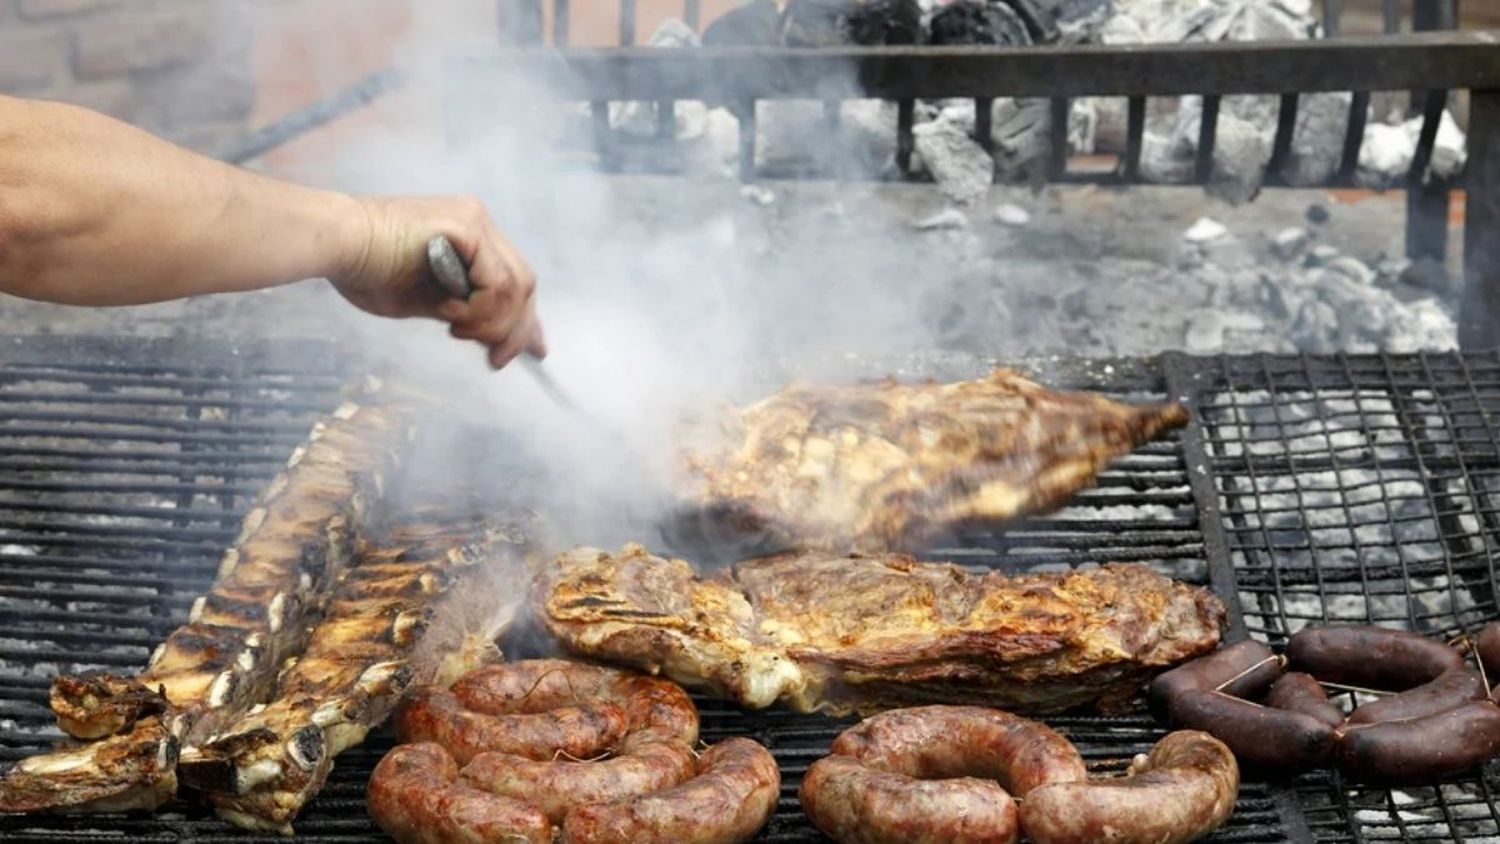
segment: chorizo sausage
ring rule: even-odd
[[[1148,688],[1148,704],[1158,719],[1167,719],[1171,700],[1181,693],[1190,690],[1219,690],[1238,697],[1254,697],[1279,677],[1283,669],[1282,661],[1264,644],[1253,640],[1246,640],[1228,646],[1157,676]]]
[[[443,747],[428,742],[395,747],[382,759],[370,777],[367,807],[380,828],[401,844],[480,844],[497,841],[551,844],[555,829],[542,812],[522,801],[498,797],[458,781],[458,765]]]
[[[1168,734],[1145,755],[1136,758],[1124,779],[1052,784],[1037,788],[1026,797],[1020,809],[1021,828],[1032,844],[1093,844],[1100,841],[1121,844],[1177,844],[1198,839],[1225,823],[1235,807],[1239,786],[1239,769],[1231,750],[1211,735],[1196,731],[1181,731]]]
[[[510,754],[481,753],[459,772],[463,781],[489,793],[522,800],[538,808],[554,823],[561,824],[572,809],[590,803],[615,802],[676,785],[694,776],[697,760],[689,746],[674,742],[651,741],[635,743],[627,738],[625,751],[614,759],[594,761],[553,761],[541,762]]]
[[[843,732],[832,745],[832,754],[851,757],[871,768],[925,780],[970,776],[993,779],[1012,794],[1022,798],[1035,787],[1048,783],[1081,781],[1087,777],[1087,768],[1075,745],[1045,725],[998,710],[974,706],[934,705],[888,711],[867,719]]]
[[[675,741],[691,746],[698,741],[699,717],[696,708],[683,688],[667,680],[622,670],[558,659],[539,659],[484,667],[468,673],[453,684],[452,693],[466,708],[492,716],[548,712],[592,701],[608,701],[625,709],[631,734],[650,730],[657,739]]]
[[[1462,653],[1443,643],[1411,632],[1371,626],[1305,627],[1289,639],[1287,651],[1291,669],[1310,673],[1321,681],[1358,686],[1380,690],[1404,690],[1434,680],[1446,671],[1464,666]]]
[[[762,828],[774,810],[780,794],[780,773],[775,759],[763,746],[746,738],[732,738],[711,747],[698,758],[697,775],[675,787],[618,802],[586,804],[569,813],[563,825],[561,841],[565,844],[596,844],[658,841],[685,844],[735,844],[749,840]]]
[[[1355,781],[1388,786],[1430,784],[1478,766],[1500,752],[1500,706],[1489,700],[1468,702],[1449,711],[1410,720],[1372,724],[1348,729],[1339,741],[1336,756],[1339,769]]]
[[[1324,689],[1312,675],[1301,672],[1288,672],[1272,684],[1265,700],[1265,705],[1273,708],[1305,714],[1334,728],[1340,728],[1345,720],[1344,712],[1330,701]]]
[[[398,738],[403,743],[434,742],[446,748],[460,764],[466,764],[481,752],[498,752],[518,755],[537,760],[549,760],[562,753],[578,758],[590,758],[615,748],[628,731],[629,721],[627,713],[615,703],[603,702],[567,706],[538,713],[504,715],[487,715],[468,710],[451,691],[435,687],[413,690],[398,708],[395,720]]]
[[[1500,622],[1490,622],[1483,627],[1475,639],[1474,648],[1477,657],[1484,670],[1487,679],[1493,688],[1500,680]]]
[[[1019,840],[1019,822],[1015,802],[1004,788],[991,780],[967,777],[937,780],[922,780],[869,767],[849,756],[833,755],[818,760],[808,769],[798,793],[801,805],[812,824],[839,844],[904,844],[915,841],[972,842],[1011,844]]]
[[[1471,701],[1484,699],[1487,695],[1484,682],[1477,670],[1466,665],[1447,671],[1434,680],[1411,689],[1355,707],[1348,719],[1349,724],[1364,724],[1415,719],[1451,710]]]
[[[1327,762],[1333,750],[1337,734],[1333,727],[1306,714],[1261,706],[1220,692],[1193,690],[1179,695],[1173,703],[1170,716],[1174,726],[1208,732],[1228,746],[1244,766],[1270,772],[1296,772]]]

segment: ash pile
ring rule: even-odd
[[[918,102],[911,169],[932,179],[946,206],[911,215],[912,238],[938,241],[962,265],[967,291],[936,317],[961,348],[1000,335],[1033,350],[1064,350],[1094,354],[1133,354],[1174,347],[1197,353],[1411,351],[1455,348],[1456,281],[1437,263],[1412,265],[1392,250],[1346,254],[1320,238],[1324,222],[1318,213],[1294,226],[1225,227],[1211,218],[1161,239],[1181,238],[1156,262],[1120,258],[1104,250],[1088,258],[1094,266],[1079,272],[1023,254],[1044,237],[1027,223],[1047,200],[994,206],[991,190],[997,183],[1041,188],[1050,155],[1051,109],[1047,99],[996,99],[989,150],[975,140],[975,102],[969,98]],[[669,22],[654,35],[653,46],[682,49],[725,46],[966,45],[1132,44],[1309,39],[1324,35],[1310,0],[753,0],[713,22],[700,38],[683,24]],[[761,101],[756,112],[756,167],[763,174],[898,178],[896,104],[859,98],[853,89],[832,125],[821,102]],[[1235,96],[1222,99],[1208,195],[1237,207],[1258,197],[1267,175],[1281,105],[1277,96]],[[1293,140],[1279,175],[1292,188],[1327,184],[1338,174],[1353,97],[1344,92],[1302,95]],[[1355,178],[1359,185],[1379,190],[1403,184],[1414,159],[1422,120],[1404,94],[1373,96]],[[1192,182],[1200,135],[1201,97],[1149,99],[1140,173],[1147,185]],[[732,180],[738,171],[739,118],[731,108],[680,101],[675,116],[679,164],[688,177]],[[1078,98],[1072,102],[1066,137],[1073,155],[1120,155],[1126,150],[1126,98]],[[1464,169],[1465,135],[1451,114],[1444,113],[1426,178],[1442,182]],[[646,139],[658,132],[654,103],[620,103],[611,114],[615,131]],[[767,206],[793,189],[756,187],[745,194]],[[1011,314],[1054,313],[1050,321],[1012,320]]]
[[[668,22],[651,39],[652,46],[671,48],[755,46],[807,47],[846,45],[991,45],[1017,47],[1053,44],[1132,44],[1311,39],[1323,34],[1310,0],[752,0],[711,23],[701,38],[680,22]],[[976,142],[973,100],[922,101],[916,109],[914,169],[931,177],[954,202],[972,202],[993,183],[1036,183],[1047,164],[1052,118],[1047,100],[999,98],[993,103],[991,152]],[[1279,113],[1278,96],[1234,96],[1222,100],[1210,193],[1233,203],[1256,197],[1267,175]],[[821,103],[762,101],[757,110],[757,167],[773,173],[827,169],[832,153]],[[1291,187],[1325,184],[1338,172],[1353,99],[1346,91],[1301,96],[1291,151],[1280,173]],[[1150,99],[1141,161],[1141,177],[1149,183],[1180,184],[1192,181],[1200,134],[1201,97]],[[1372,97],[1356,173],[1358,184],[1377,189],[1395,186],[1406,178],[1414,159],[1423,118],[1395,95]],[[896,104],[852,98],[841,103],[837,168],[845,174],[895,175]],[[679,102],[675,116],[678,142],[692,147],[683,158],[688,170],[733,174],[738,154],[738,117],[731,109]],[[1128,108],[1125,98],[1077,98],[1068,115],[1068,145],[1072,154],[1124,154]],[[1426,179],[1446,180],[1457,175],[1464,166],[1465,135],[1451,114],[1444,112]],[[618,105],[611,121],[616,130],[645,137],[657,132],[653,105]]]

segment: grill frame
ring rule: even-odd
[[[50,673],[93,665],[137,667],[206,585],[236,518],[302,432],[313,407],[332,407],[338,386],[357,363],[320,345],[218,345],[199,342],[28,338],[0,340],[0,409],[64,392],[85,406],[143,392],[156,394],[160,403],[125,402],[140,415],[133,427],[109,421],[104,430],[155,436],[127,442],[119,459],[92,428],[70,448],[18,456],[14,413],[0,413],[0,654],[0,761],[37,750],[57,734],[41,731]],[[1500,354],[1466,355],[1194,358],[1171,352],[1151,361],[1033,361],[1022,367],[1053,383],[1140,398],[1168,395],[1190,404],[1195,421],[1179,435],[1116,464],[1080,502],[1127,509],[1098,512],[1079,506],[1014,527],[999,541],[989,533],[965,538],[991,549],[933,553],[970,565],[1011,569],[1134,554],[1233,596],[1254,582],[1255,566],[1234,566],[1235,557],[1291,553],[1274,542],[1253,544],[1265,531],[1252,518],[1285,515],[1263,490],[1258,509],[1248,506],[1242,489],[1226,482],[1255,468],[1257,479],[1317,470],[1321,458],[1361,457],[1357,446],[1294,456],[1282,471],[1275,436],[1255,440],[1273,459],[1234,451],[1267,425],[1303,444],[1309,433],[1286,430],[1289,411],[1314,405],[1325,409],[1297,417],[1307,428],[1364,425],[1377,433],[1366,471],[1394,472],[1416,466],[1421,491],[1413,494],[1437,528],[1412,543],[1453,534],[1439,553],[1449,566],[1500,543],[1500,524],[1489,512],[1500,489],[1483,479],[1466,511],[1452,509],[1456,481],[1500,470],[1500,446],[1490,428],[1475,428],[1500,411]],[[1385,790],[1352,788],[1330,772],[1247,786],[1233,823],[1213,841],[1292,841],[1435,840],[1413,817],[1475,818],[1439,840],[1500,834],[1491,796],[1500,786],[1493,764],[1482,775],[1396,799]],[[794,790],[802,772],[846,722],[774,710],[752,714],[702,698],[705,739],[752,734],[779,755],[786,779],[778,812],[762,841],[819,840],[800,821]],[[283,839],[240,834],[193,805],[178,802],[160,816],[0,817],[0,837],[22,843],[129,836],[151,841],[217,842]],[[301,837],[318,842],[364,841],[375,835],[361,801],[363,779],[391,738],[385,730],[341,759],[327,789],[297,823]],[[1073,737],[1096,769],[1115,770],[1165,732],[1142,714],[1111,718],[1080,716],[1047,719]],[[1425,437],[1402,442],[1368,420],[1392,402],[1383,395],[1442,409],[1411,417]],[[867,362],[856,376],[888,371],[956,377],[976,371],[979,362],[917,360],[897,364]],[[1269,639],[1264,609],[1230,601],[1229,641],[1251,634]],[[25,535],[39,538],[47,557],[16,565],[15,527],[41,521]],[[29,476],[71,473],[73,492],[26,487]],[[1471,628],[1496,614],[1493,589],[1461,620]],[[1350,549],[1315,540],[1311,563]],[[16,639],[19,632],[51,641],[42,651]],[[102,515],[125,520],[112,532],[93,522]],[[232,432],[204,438],[195,428],[227,426]],[[101,483],[122,472],[139,475],[133,483]],[[215,472],[234,477],[233,484],[206,483]],[[1355,409],[1326,409],[1348,395]],[[1298,519],[1320,511],[1316,504],[1296,510]],[[1369,556],[1374,545],[1354,543],[1354,552]],[[1497,574],[1487,563],[1484,581],[1490,587]],[[119,504],[121,496],[155,502]],[[176,413],[176,428],[159,424]]]

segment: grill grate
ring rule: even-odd
[[[1008,570],[1042,570],[1109,560],[1141,561],[1239,598],[1231,636],[1251,634],[1274,642],[1311,621],[1378,621],[1444,634],[1472,628],[1497,613],[1488,550],[1497,541],[1496,480],[1500,451],[1488,414],[1500,411],[1500,357],[1242,358],[1198,360],[1170,354],[1159,362],[1041,363],[1034,367],[1049,382],[1139,399],[1182,396],[1195,405],[1197,422],[1178,438],[1148,447],[1118,462],[1064,511],[998,532],[973,532],[930,556]],[[137,668],[211,581],[221,546],[231,538],[241,512],[321,409],[332,406],[348,365],[316,349],[202,348],[190,343],[35,340],[9,345],[0,372],[0,721],[0,760],[22,757],[60,738],[46,708],[47,684],[58,671]],[[1500,829],[1490,801],[1494,771],[1437,788],[1396,793],[1351,788],[1330,774],[1308,775],[1290,784],[1246,783],[1235,816],[1214,841],[1494,840]],[[803,773],[847,722],[777,711],[751,713],[700,699],[706,741],[747,734],[766,744],[783,764],[783,797],[763,841],[819,841],[802,819],[795,792]],[[22,842],[134,839],[181,842],[280,841],[231,829],[194,804],[176,803],[154,816],[0,817],[0,839]],[[365,779],[391,739],[385,732],[340,758],[328,786],[297,822],[298,836],[321,843],[378,839],[362,803]],[[1052,718],[1098,771],[1117,771],[1164,733],[1145,716]],[[937,359],[926,368],[945,377],[965,375]]]

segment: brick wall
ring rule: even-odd
[[[0,0],[0,91],[76,103],[108,113],[199,148],[213,148],[242,130],[253,106],[255,87],[248,68],[250,33],[243,24],[244,7],[239,0]]]

